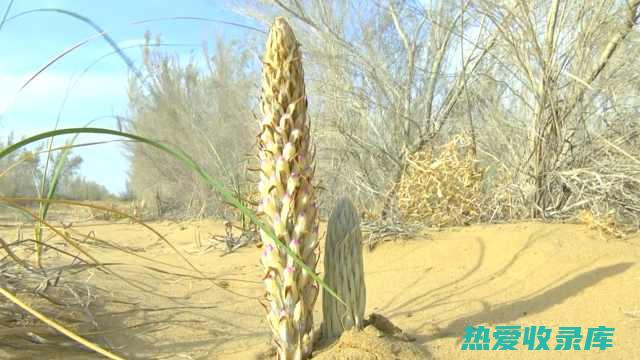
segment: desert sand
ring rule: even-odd
[[[338,347],[319,349],[317,358],[376,359],[375,348],[388,346],[397,358],[480,359],[640,359],[640,236],[612,240],[583,225],[528,223],[473,226],[426,232],[414,239],[385,242],[364,255],[367,290],[367,314],[376,313],[385,317],[403,331],[396,338],[371,327],[361,334],[349,334]],[[270,332],[263,318],[264,310],[256,299],[263,294],[258,260],[261,249],[250,244],[222,257],[221,249],[209,248],[208,234],[224,234],[224,229],[218,221],[204,220],[195,222],[159,222],[150,224],[170,240],[185,256],[211,279],[202,280],[164,243],[140,225],[120,223],[93,223],[72,226],[79,234],[94,231],[96,238],[108,240],[130,250],[129,254],[89,242],[84,245],[90,253],[123,277],[146,288],[142,290],[94,269],[75,274],[62,274],[82,279],[109,295],[92,304],[89,310],[97,323],[83,332],[86,336],[127,359],[268,359]],[[613,348],[587,351],[480,351],[460,350],[465,326],[498,325],[544,325],[555,330],[560,326],[614,327]],[[80,348],[44,327],[38,334],[50,340],[47,344],[36,344],[18,335],[11,339],[5,335],[0,351],[0,359],[92,359],[100,357]],[[68,264],[70,260],[50,253],[46,259],[48,263]],[[7,227],[0,231],[9,240],[16,231]],[[202,236],[201,247],[193,240],[197,228]],[[317,327],[321,318],[319,298],[317,305]]]

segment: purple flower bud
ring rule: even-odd
[[[268,257],[274,250],[273,246],[269,244],[268,243],[262,253],[262,257]]]

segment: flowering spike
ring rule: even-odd
[[[262,94],[260,104],[262,115],[261,134],[258,138],[259,158],[261,171],[259,189],[262,200],[261,208],[265,222],[271,225],[277,238],[300,257],[304,251],[303,262],[314,271],[318,260],[316,235],[311,234],[318,224],[317,211],[309,206],[315,202],[315,190],[311,182],[313,175],[311,171],[314,157],[309,153],[310,139],[304,79],[299,46],[291,28],[283,18],[277,17],[270,31],[263,62]],[[273,333],[279,359],[305,359],[311,357],[313,333],[313,306],[318,292],[317,287],[308,275],[304,276],[297,264],[276,245],[265,232],[260,231],[265,250],[262,260],[265,271],[273,271],[273,276],[265,280],[267,296],[273,310],[266,316]],[[273,245],[267,252],[267,245]]]

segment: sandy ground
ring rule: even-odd
[[[367,292],[367,312],[384,315],[415,340],[411,345],[420,347],[438,359],[640,359],[640,235],[622,241],[607,239],[582,225],[527,223],[476,226],[426,233],[418,239],[384,243],[371,252],[364,251]],[[146,289],[142,290],[126,284],[121,279],[93,270],[74,275],[109,293],[109,301],[97,302],[92,310],[100,330],[86,336],[103,344],[110,344],[113,351],[128,359],[259,359],[269,350],[269,331],[263,318],[264,310],[254,298],[263,294],[258,259],[261,250],[253,246],[245,247],[225,256],[218,250],[202,251],[208,246],[207,234],[223,234],[222,226],[212,221],[182,223],[164,222],[151,224],[186,255],[191,262],[215,281],[184,277],[154,271],[141,265],[174,273],[194,274],[176,254],[155,235],[138,225],[120,224],[73,225],[75,230],[85,234],[93,230],[96,237],[114,242],[130,250],[133,255],[86,243],[86,249],[103,262],[120,264],[111,267],[120,275]],[[555,331],[559,326],[614,327],[613,347],[603,351],[464,351],[460,349],[465,326],[484,325],[493,329],[496,325],[547,326]],[[35,345],[17,349],[0,346],[0,359],[93,359],[99,356],[71,347]],[[202,236],[202,247],[198,248],[193,240],[197,228]],[[0,234],[9,240],[16,231],[5,228]],[[46,261],[64,263],[69,261],[53,255]],[[137,303],[135,311],[125,303]]]

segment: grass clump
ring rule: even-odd
[[[621,230],[621,226],[616,219],[613,211],[611,211],[602,215],[595,214],[593,210],[584,209],[579,211],[576,217],[578,221],[588,226],[588,228],[597,231],[602,236],[618,238],[624,237],[625,233]]]
[[[482,197],[482,187],[483,171],[477,167],[477,161],[470,148],[470,139],[464,135],[458,135],[444,145],[439,155],[435,156],[430,149],[422,150],[408,156],[405,169],[399,184],[398,195],[398,206],[401,215],[405,221],[424,223],[435,227],[458,225],[465,225],[480,219],[480,204]]]

